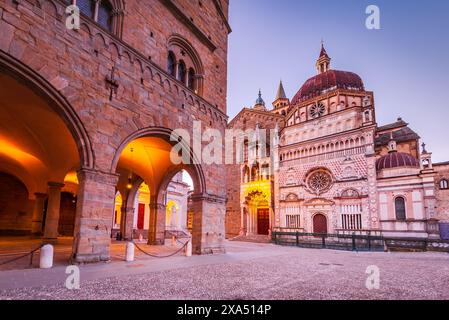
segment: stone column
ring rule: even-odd
[[[252,232],[251,227],[252,229],[251,216],[252,210],[249,206],[248,208],[247,213],[247,227],[246,234],[247,236],[252,234]]]
[[[44,239],[50,240],[54,240],[58,238],[58,233],[60,210],[61,190],[64,186],[64,184],[55,182],[48,182],[48,200],[46,218],[45,224]]]
[[[193,227],[192,236],[193,252],[196,254],[201,254],[224,253],[225,251],[224,245],[225,231],[225,214],[226,210],[225,205],[225,199],[217,196],[199,194],[191,195],[193,214]]]
[[[166,206],[163,204],[157,203],[157,198],[152,196],[149,206],[150,208],[150,216],[149,225],[148,244],[151,245],[165,245],[165,236],[166,214]]]
[[[241,222],[240,235],[244,235],[246,234],[245,221],[245,210],[246,210],[244,206],[241,206]]]
[[[47,198],[47,194],[41,193],[35,193],[36,200],[35,201],[33,212],[32,225],[32,234],[40,235],[42,232],[44,208],[45,206],[45,199]]]
[[[128,240],[129,241],[133,239],[134,221],[134,217],[135,209],[132,207],[121,206],[121,214],[122,212],[121,218],[120,233],[121,231],[123,241],[124,240]]]
[[[115,206],[115,202],[116,186],[118,181],[119,175],[115,174],[105,173],[88,169],[78,170],[78,178],[79,182],[77,211],[75,223],[75,238],[73,246],[74,260],[79,263],[105,261],[110,260],[110,248],[112,223]]]

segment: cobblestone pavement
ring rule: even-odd
[[[45,286],[34,284],[24,288],[4,289],[0,280],[0,299],[205,299],[449,299],[449,255],[441,253],[362,253],[280,247],[269,244],[260,244],[229,242],[227,254],[216,256],[175,257],[162,260],[147,259],[128,264],[117,262],[106,265],[99,271],[94,272],[95,266],[88,266],[81,269],[81,289],[74,291],[65,289],[63,280],[56,284],[49,281]],[[380,288],[376,290],[368,290],[365,285],[368,275],[365,270],[373,264],[380,269]],[[44,272],[39,269],[33,272]]]

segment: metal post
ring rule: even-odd
[[[322,238],[322,248],[325,248],[326,247],[325,236],[323,233]]]
[[[299,232],[296,232],[296,246],[299,246]]]

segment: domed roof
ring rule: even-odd
[[[409,154],[400,152],[390,152],[390,153],[380,158],[376,161],[376,169],[379,171],[385,169],[395,168],[402,167],[410,167],[419,168],[419,162],[416,158]]]
[[[357,74],[350,72],[334,70],[327,70],[307,80],[300,89],[294,97],[292,101],[293,105],[314,97],[321,95],[324,91],[338,89],[346,89],[362,91],[364,90],[364,85],[362,79]]]

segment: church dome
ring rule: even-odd
[[[390,153],[380,158],[376,161],[376,167],[377,171],[385,169],[404,167],[409,167],[418,168],[420,167],[418,159],[409,154],[400,152],[390,152]]]
[[[350,72],[334,70],[327,70],[307,80],[293,98],[292,103],[294,105],[306,100],[320,95],[328,91],[338,89],[347,89],[351,90],[364,91],[364,85],[362,79],[357,74]]]

